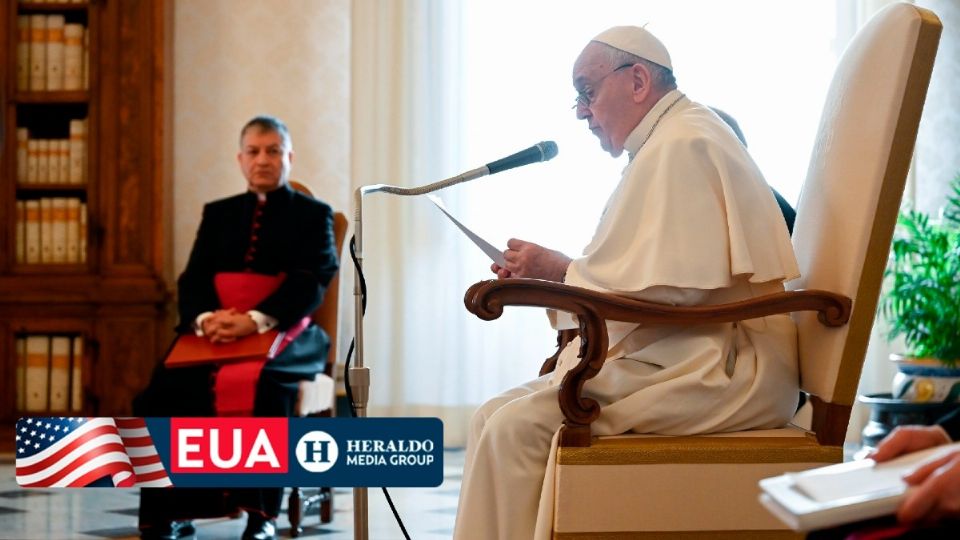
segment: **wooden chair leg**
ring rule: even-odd
[[[320,511],[320,519],[321,523],[328,523],[332,521],[333,491],[331,487],[321,488],[321,492],[324,496],[320,504],[319,513]]]
[[[292,487],[288,502],[288,516],[290,524],[290,533],[293,538],[299,537],[302,531],[301,525],[302,515],[302,510],[301,491],[299,487]]]

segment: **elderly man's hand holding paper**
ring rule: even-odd
[[[489,268],[502,279],[513,277],[543,279],[558,282],[562,282],[568,266],[573,259],[558,251],[551,250],[537,244],[516,239],[510,239],[507,244],[508,249],[502,252],[464,225],[448,211],[440,199],[429,194],[427,198],[446,216],[473,242],[489,257],[494,261]]]
[[[551,250],[537,244],[517,239],[509,239],[508,244],[508,249],[504,251],[503,256],[506,263],[504,267],[496,263],[491,265],[491,270],[501,279],[513,277],[543,279],[558,282],[562,282],[568,266],[573,259],[556,250]]]

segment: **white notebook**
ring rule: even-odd
[[[901,477],[923,464],[949,453],[960,450],[960,442],[936,447],[905,455],[879,465],[870,459],[843,463],[765,479],[759,482],[762,492],[759,500],[771,512],[794,530],[805,531],[835,526],[892,514],[910,489]]]

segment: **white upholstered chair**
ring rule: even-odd
[[[758,504],[758,479],[840,461],[844,438],[875,311],[881,281],[942,26],[934,13],[908,4],[895,4],[878,13],[855,37],[840,60],[828,94],[800,202],[793,239],[802,277],[788,284],[789,292],[732,305],[675,308],[646,303],[537,280],[512,279],[477,283],[466,292],[466,307],[484,319],[497,318],[505,305],[535,305],[575,312],[581,319],[580,335],[586,343],[580,365],[564,377],[559,404],[566,417],[553,478],[555,494],[552,528],[554,538],[789,538],[795,536]],[[584,382],[601,369],[606,349],[605,319],[676,324],[747,319],[775,312],[794,312],[799,331],[801,388],[811,394],[813,417],[810,431],[789,424],[781,429],[685,437],[669,437],[631,434],[600,438],[590,436],[589,424],[599,413],[596,404],[578,394]]]

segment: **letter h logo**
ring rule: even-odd
[[[322,440],[306,440],[306,451],[305,460],[309,462],[320,463],[328,463],[328,449],[330,441]]]
[[[323,431],[310,431],[300,438],[296,446],[296,453],[297,459],[301,466],[308,471],[317,473],[327,471],[335,465],[338,457],[338,448],[335,438]]]

